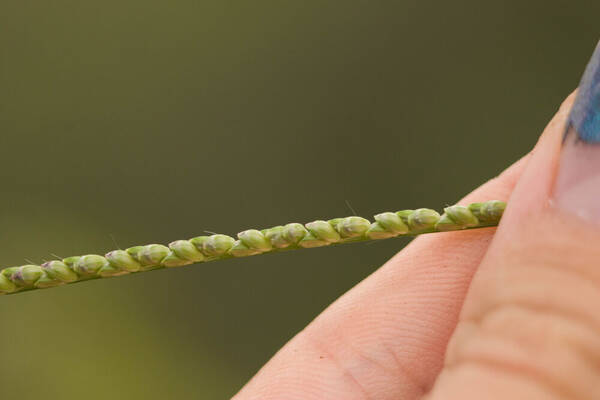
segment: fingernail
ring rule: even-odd
[[[576,98],[566,124],[557,179],[555,184],[554,199],[557,206],[580,216],[585,219],[600,223],[600,42],[596,48],[581,80]]]

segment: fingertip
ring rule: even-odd
[[[590,372],[589,366],[600,362],[600,338],[597,334],[600,324],[600,317],[590,305],[600,303],[600,272],[596,267],[600,252],[593,244],[600,241],[600,230],[561,207],[556,207],[554,187],[564,165],[563,137],[576,96],[571,94],[545,129],[516,184],[496,235],[475,276],[463,307],[459,324],[448,347],[443,379],[439,379],[433,392],[452,397],[469,381],[474,385],[473,399],[488,392],[478,385],[484,378],[497,383],[495,376],[508,371],[516,378],[502,381],[507,393],[522,399],[527,385],[540,388],[550,394],[551,398],[584,398],[600,379],[600,372]],[[591,196],[587,204],[570,199],[568,203],[578,209],[584,206],[596,207],[600,186],[591,184],[584,188]],[[600,146],[585,147],[586,157],[576,153],[570,162],[582,162],[593,151],[600,167]],[[582,166],[574,172],[585,172],[588,180],[590,171]],[[474,371],[464,365],[486,366]],[[486,368],[486,372],[479,378],[475,374]],[[576,181],[571,188],[582,189]]]

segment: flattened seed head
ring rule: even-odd
[[[370,239],[374,239],[374,240],[390,238],[396,236],[397,236],[397,234],[387,231],[379,222],[375,222],[373,223],[372,223],[369,229],[366,234]]]
[[[272,250],[272,246],[263,234],[263,233],[255,229],[250,229],[239,233],[237,235],[240,241],[249,248],[264,252]]]
[[[118,268],[110,263],[111,262],[107,262],[98,272],[97,274],[100,276],[105,277],[111,277],[125,275],[130,273],[130,271]]]
[[[42,269],[53,279],[57,279],[63,282],[73,282],[77,280],[78,276],[75,272],[68,268],[64,262],[58,260],[54,260],[45,263],[41,265]]]
[[[232,237],[226,235],[220,234],[215,234],[217,235],[212,235],[201,241],[201,250],[204,255],[211,257],[215,257],[225,255],[233,245],[235,241]]]
[[[20,267],[15,271],[13,273],[10,279],[17,285],[26,287],[31,286],[42,276],[43,271],[41,267],[36,265],[25,265]]]
[[[355,216],[349,216],[351,217],[342,218],[337,224],[337,230],[342,238],[351,238],[363,236],[367,231],[370,227],[371,223],[366,219],[361,217]]]
[[[271,244],[274,248],[285,248],[289,246],[293,243],[287,239],[284,235],[286,229],[282,226],[278,226],[267,229],[263,232],[266,238]]]
[[[296,245],[306,236],[308,232],[306,228],[302,224],[298,223],[289,223],[284,226],[283,236],[291,245]]]
[[[202,252],[205,256],[208,256],[208,254],[204,252],[203,247],[204,249],[204,243],[209,240],[209,236],[200,236],[192,238],[188,241],[191,243],[196,247],[198,251]]]
[[[473,227],[479,225],[479,222],[475,215],[466,207],[458,205],[447,207],[444,210],[445,214],[454,222],[455,222],[458,227],[463,228]]]
[[[0,273],[6,277],[10,279],[13,273],[17,271],[21,267],[8,267],[4,269],[0,272]]]
[[[432,230],[440,218],[440,214],[434,210],[430,209],[422,208],[413,211],[408,217],[408,225],[412,231],[416,232],[420,232]]]
[[[179,257],[175,254],[173,250],[170,250],[168,255],[163,259],[162,258],[161,265],[162,265],[166,267],[178,267],[188,265],[193,263],[193,262]]]
[[[11,293],[17,290],[17,288],[15,284],[7,277],[3,274],[0,274],[0,294],[4,294]]]
[[[505,202],[497,200],[493,200],[484,202],[476,203],[470,203],[467,207],[477,218],[481,224],[497,224],[502,216],[506,206]]]
[[[140,263],[125,250],[113,250],[105,255],[105,257],[111,265],[121,270],[124,270],[130,272],[135,272],[139,271],[141,267]],[[141,246],[138,246],[140,249],[141,251]]]
[[[184,260],[187,260],[193,262],[200,262],[204,260],[204,256],[190,241],[184,240],[177,240],[169,244],[169,248],[174,252],[176,256]]]
[[[82,257],[80,256],[73,256],[65,258],[61,261],[70,268],[74,268],[75,263]]]
[[[309,231],[300,241],[297,245],[303,248],[312,248],[326,246],[330,245],[331,243],[327,241],[321,239],[317,237],[311,232]]]
[[[493,201],[488,201],[482,204],[480,211],[483,218],[485,222],[498,222],[502,216],[504,212],[506,207],[506,203],[498,200],[491,200]]]
[[[435,229],[439,231],[450,231],[460,229],[462,229],[462,227],[453,221],[447,214],[443,214],[435,226]]]
[[[408,209],[406,210],[397,211],[396,213],[406,225],[410,224],[408,222],[409,216],[413,214],[416,211]]]
[[[86,255],[79,258],[75,263],[73,268],[75,272],[81,275],[94,275],[98,273],[102,267],[108,265],[108,261],[104,257],[97,255]]]
[[[334,243],[340,241],[341,237],[340,236],[329,222],[320,220],[318,220],[306,224],[306,227],[310,233],[312,233],[316,238],[324,241],[330,243]]]
[[[143,267],[149,267],[160,266],[161,262],[170,252],[169,248],[163,245],[157,244],[152,244],[141,247],[143,248],[137,253],[137,259]]]
[[[234,242],[232,247],[228,250],[228,254],[229,254],[235,257],[245,257],[259,254],[263,253],[259,250],[251,248],[244,244],[240,239]]]
[[[66,283],[58,279],[53,278],[48,275],[46,271],[43,271],[41,277],[33,284],[37,288],[48,288],[62,285]]]
[[[345,218],[340,217],[338,218],[329,219],[327,222],[337,231],[338,231],[338,227],[339,223]]]
[[[395,235],[404,234],[408,232],[409,230],[408,226],[403,221],[401,217],[397,213],[389,212],[384,212],[374,216],[375,221],[382,227],[387,231]]]

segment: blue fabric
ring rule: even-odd
[[[569,118],[570,125],[573,127],[580,140],[590,143],[600,143],[600,42],[599,42],[585,71],[579,86],[579,90]]]

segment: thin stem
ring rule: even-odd
[[[498,224],[506,206],[504,202],[494,200],[481,203],[473,203],[467,206],[456,205],[445,208],[442,215],[433,210],[425,208],[382,213],[374,216],[374,222],[358,216],[315,221],[305,224],[293,223],[262,230],[251,229],[239,233],[236,239],[226,235],[216,234],[175,241],[166,246],[158,244],[131,247],[125,250],[114,250],[103,256],[93,254],[50,261],[40,265],[29,264],[0,270],[0,294],[10,294],[96,279],[205,262],[299,249],[385,239],[401,236],[411,236],[429,233],[490,227]]]

